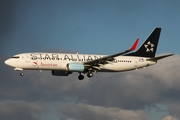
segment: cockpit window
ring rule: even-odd
[[[17,59],[21,57],[17,56],[14,56],[11,58],[16,58]]]

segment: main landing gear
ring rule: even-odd
[[[84,75],[83,75],[80,73],[78,77],[79,80],[83,80],[84,79]],[[93,73],[92,72],[88,72],[90,73],[87,73],[87,77],[90,77],[88,78],[93,77]]]
[[[91,72],[90,71],[87,75],[87,77],[90,77],[88,78],[93,77],[93,73]]]
[[[78,77],[79,80],[83,80],[84,78],[83,74],[82,76],[81,74],[81,72]]]

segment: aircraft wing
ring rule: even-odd
[[[100,69],[98,67],[102,65],[110,63],[114,60],[116,60],[113,58],[121,55],[122,55],[131,51],[135,50],[138,43],[139,39],[136,39],[136,40],[132,46],[131,47],[131,48],[122,52],[111,55],[105,56],[101,58],[96,59],[91,61],[84,62],[84,65],[87,67],[91,67],[96,69]]]

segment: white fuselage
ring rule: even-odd
[[[97,55],[77,54],[71,54],[49,53],[22,53],[24,54],[20,54],[16,55],[9,59],[5,61],[6,64],[14,68],[16,69],[14,70],[60,70],[67,71],[67,64],[70,63],[81,63],[89,61],[100,58],[107,55]],[[119,72],[132,70],[141,68],[146,67],[157,63],[153,61],[147,61],[148,58],[143,57],[127,56],[118,56],[117,58],[116,56],[114,61],[107,64],[103,65],[100,66],[100,70],[97,72]]]

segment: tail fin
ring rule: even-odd
[[[155,28],[153,31],[141,46],[137,51],[132,53],[126,54],[126,56],[134,56],[149,57],[155,57],[156,51],[158,44],[159,39],[161,30],[161,28]]]

